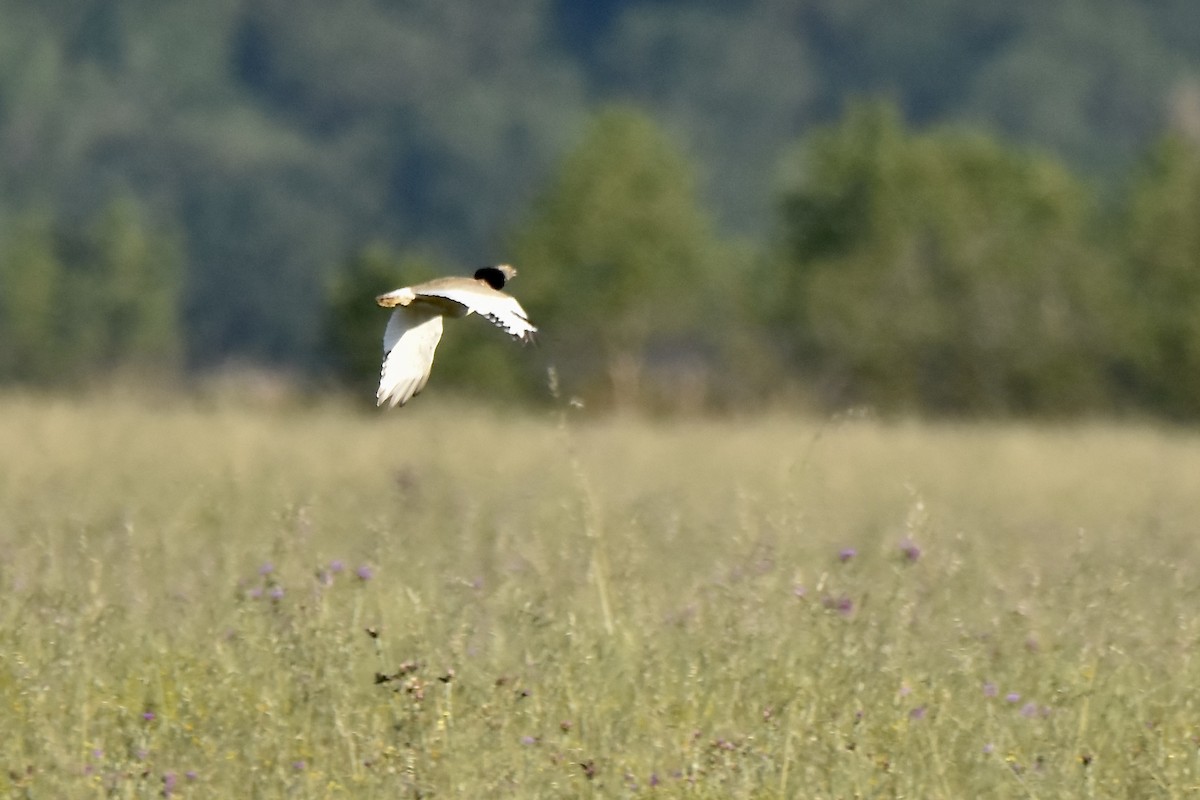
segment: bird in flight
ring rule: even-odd
[[[479,268],[472,277],[446,277],[399,289],[377,296],[376,301],[379,306],[394,309],[386,328],[383,341],[384,358],[377,395],[377,405],[402,406],[425,387],[430,375],[435,351],[442,335],[444,317],[463,317],[476,312],[522,343],[529,343],[537,330],[517,300],[500,289],[516,275],[516,270],[508,264]]]

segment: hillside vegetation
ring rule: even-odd
[[[292,0],[0,2],[0,381],[69,388],[118,370],[171,376],[240,361],[312,376],[362,379],[361,347],[342,336],[347,308],[372,325],[371,286],[500,261],[516,261],[534,319],[545,320],[547,358],[592,406],[743,408],[781,402],[834,410],[856,402],[905,413],[1044,416],[1127,412],[1190,420],[1200,415],[1198,288],[1200,12],[1193,3],[1122,0],[1006,3],[860,0],[564,3],[514,0],[489,5]],[[488,349],[474,340],[445,352],[444,386],[472,387]],[[516,367],[503,363],[483,390],[528,400],[541,390],[538,379],[502,382]]]

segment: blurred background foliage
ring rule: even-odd
[[[68,388],[115,374],[196,374],[234,360],[339,381],[370,401],[386,314],[371,303],[379,290],[506,260],[522,272],[512,288],[544,331],[537,349],[509,348],[488,325],[459,325],[442,345],[433,385],[525,401],[546,397],[545,368],[556,366],[565,391],[597,408],[752,409],[780,403],[824,410],[863,402],[884,411],[975,416],[1139,413],[1186,420],[1200,414],[1200,5],[1179,0],[968,1],[740,0],[736,2],[504,0],[490,4],[368,0],[91,0],[0,1],[0,381]]]

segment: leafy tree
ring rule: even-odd
[[[723,254],[706,217],[697,205],[690,169],[662,132],[646,116],[627,108],[612,108],[598,115],[580,145],[566,157],[543,194],[536,200],[531,218],[515,235],[514,248],[521,273],[520,294],[535,320],[545,328],[541,341],[566,378],[594,391],[596,374],[607,377],[607,399],[623,407],[638,402],[644,370],[652,345],[693,340],[704,333],[710,321],[700,316],[706,298],[719,292],[717,267]]]
[[[1087,245],[1088,210],[1085,193],[1056,162],[1006,150],[986,138],[949,131],[909,135],[889,106],[872,105],[855,108],[842,124],[819,132],[807,146],[805,178],[783,199],[789,285],[782,294],[786,309],[777,317],[781,339],[790,321],[796,355],[815,366],[816,374],[848,383],[852,398],[886,407],[958,412],[1062,412],[1104,404],[1108,340],[1103,319],[1115,295],[1115,277],[1104,258]]]
[[[63,286],[63,266],[57,254],[51,221],[48,216],[31,214],[18,221],[5,235],[6,245],[0,256],[0,343],[0,379],[45,382],[53,380],[63,365],[63,323],[57,306]]]
[[[1127,241],[1127,297],[1137,314],[1125,354],[1135,391],[1144,392],[1143,402],[1154,410],[1176,417],[1193,419],[1200,415],[1200,226],[1200,146],[1194,141],[1173,135],[1163,140],[1150,152],[1131,189],[1124,231]]]
[[[180,354],[179,301],[181,272],[179,252],[170,239],[147,228],[133,202],[118,199],[82,232],[48,216],[31,216],[21,221],[0,259],[0,334],[5,342],[5,354],[0,360],[0,378],[43,384],[69,384],[119,368],[160,371],[177,368]]]
[[[80,345],[96,352],[98,365],[120,365],[142,369],[171,369],[178,366],[180,355],[180,334],[181,258],[178,249],[170,239],[149,229],[139,209],[132,200],[122,198],[111,203],[91,226],[85,247],[87,261],[77,265],[81,302],[74,304],[84,338]]]

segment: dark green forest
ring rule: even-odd
[[[1200,4],[1179,0],[946,1],[786,0],[445,3],[438,0],[45,0],[0,0],[0,382],[69,388],[114,375],[194,375],[235,360],[364,388],[369,401],[385,314],[371,303],[375,291],[482,264],[511,260],[522,272],[512,288],[544,331],[537,350],[512,348],[485,326],[464,326],[443,344],[433,384],[524,400],[546,398],[546,366],[555,365],[565,392],[599,408],[752,409],[782,403],[825,410],[861,404],[911,414],[1052,416],[1131,413],[1186,420],[1200,416]]]

